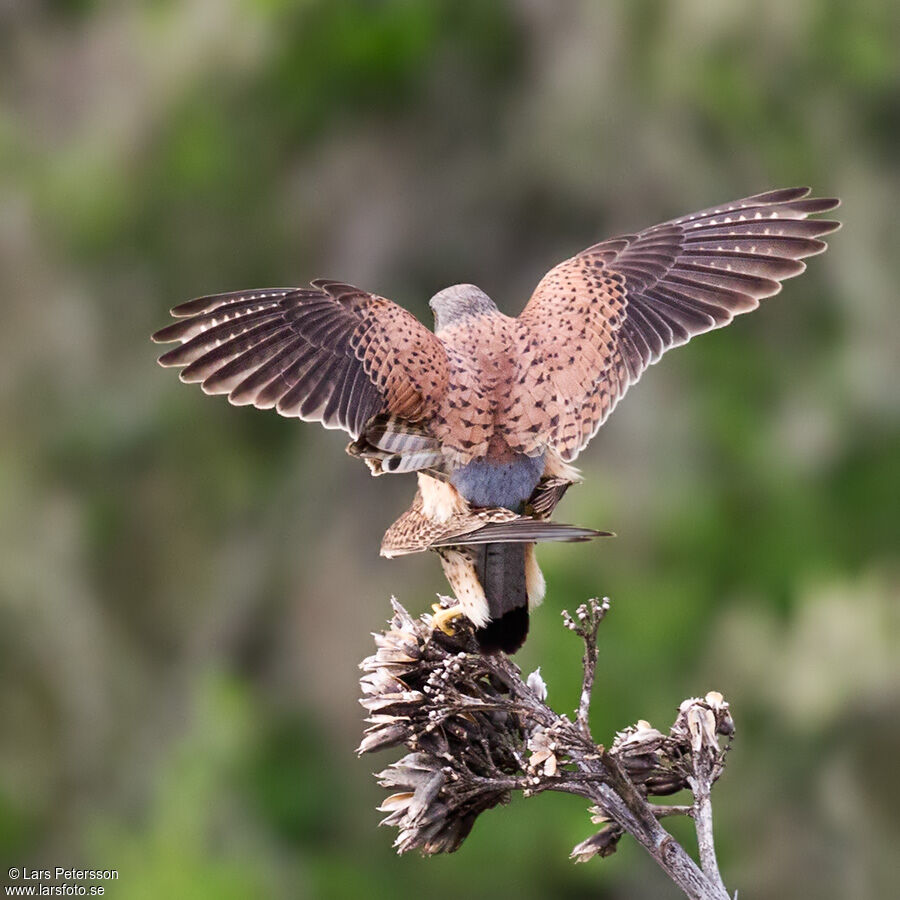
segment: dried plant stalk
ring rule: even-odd
[[[716,692],[684,701],[666,735],[643,720],[617,734],[608,749],[592,740],[588,720],[597,660],[597,632],[610,603],[593,599],[562,619],[584,642],[582,694],[574,718],[558,714],[547,705],[547,689],[539,670],[526,677],[506,655],[481,655],[467,627],[450,637],[432,628],[430,615],[414,619],[395,599],[389,628],[375,636],[376,652],[361,663],[362,706],[366,707],[368,727],[358,750],[360,754],[402,745],[410,752],[378,775],[381,784],[393,792],[378,809],[387,814],[381,823],[399,828],[395,846],[402,853],[416,848],[425,854],[452,852],[461,845],[481,812],[508,801],[513,790],[529,796],[552,789],[588,799],[593,822],[605,826],[573,849],[571,856],[578,862],[613,854],[625,832],[635,837],[688,898],[724,900],[729,897],[718,871],[712,833],[711,786],[722,773],[726,749],[719,746],[719,736],[732,737],[734,727],[727,702]],[[688,815],[694,818],[700,851],[699,866],[659,822],[670,815]],[[649,797],[671,794],[688,788],[695,798],[692,806],[664,806],[651,803]]]

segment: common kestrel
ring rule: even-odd
[[[419,472],[419,485],[412,505],[385,533],[381,546],[381,555],[389,558],[430,550],[438,553],[445,574],[457,598],[457,605],[449,609],[435,608],[434,624],[448,631],[449,619],[460,612],[475,625],[480,648],[486,653],[509,648],[505,638],[511,630],[523,640],[525,632],[511,627],[511,619],[526,617],[522,626],[527,631],[528,610],[543,600],[545,583],[534,553],[535,543],[551,541],[582,541],[611,534],[546,520],[571,482],[557,477],[544,477],[525,505],[525,516],[504,507],[473,508],[449,482]],[[494,598],[489,610],[488,597]]]
[[[792,188],[755,195],[591,246],[548,271],[517,318],[504,315],[480,288],[461,284],[441,290],[429,302],[435,318],[434,333],[390,300],[338,281],[317,280],[308,288],[276,288],[219,294],[192,300],[171,310],[180,320],[154,334],[154,341],[182,343],[159,358],[163,366],[183,366],[181,380],[200,383],[207,394],[226,394],[234,405],[252,405],[347,431],[353,439],[347,451],[365,460],[375,474],[418,472],[419,491],[412,507],[387,533],[383,553],[415,552],[401,549],[403,528],[419,527],[419,538],[404,545],[438,550],[462,606],[485,649],[516,650],[527,635],[529,606],[542,594],[542,580],[532,552],[535,540],[587,538],[593,534],[543,521],[578,474],[571,465],[630,386],[671,347],[685,343],[694,335],[723,326],[780,290],[782,281],[805,271],[801,260],[827,248],[821,237],[839,228],[838,222],[807,217],[837,208],[838,200],[809,198],[809,188]],[[459,517],[474,517],[471,531],[453,531]]]

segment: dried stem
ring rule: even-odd
[[[651,807],[657,818],[663,818],[677,816],[693,816],[693,807],[685,805],[673,805],[653,804]]]
[[[719,872],[713,838],[712,809],[708,784],[695,785],[692,781],[692,788],[695,798],[695,809],[694,818],[702,870],[706,876],[715,885],[727,896],[727,892]]]
[[[693,815],[702,870],[709,880],[728,896],[718,868],[714,843],[711,798],[711,786],[721,773],[723,754],[719,748],[716,734],[719,729],[730,736],[734,730],[730,715],[723,719],[721,727],[717,724],[714,710],[726,705],[720,694],[712,692],[706,697],[712,708],[702,711],[694,709],[688,711],[686,718],[692,737],[692,771],[687,780],[694,797]]]
[[[549,790],[577,795],[592,803],[593,821],[605,827],[574,848],[572,855],[578,862],[613,854],[625,832],[635,837],[686,896],[695,900],[729,900],[717,866],[712,831],[711,786],[722,772],[725,749],[719,748],[718,735],[732,736],[734,727],[726,702],[718,692],[684,701],[667,735],[642,720],[617,734],[609,749],[596,745],[588,726],[591,694],[596,673],[598,628],[609,608],[609,600],[591,600],[563,621],[585,641],[582,693],[574,719],[559,715],[546,704],[547,689],[538,669],[525,680],[517,666],[505,655],[481,656],[467,628],[451,638],[432,630],[429,617],[414,619],[395,601],[391,628],[376,637],[377,652],[362,663],[362,702],[370,714],[360,753],[403,744],[411,752],[379,774],[383,785],[395,791],[380,808],[388,814],[382,823],[399,827],[395,845],[400,853],[416,848],[427,854],[457,850],[481,812],[506,801],[513,790],[530,796]],[[700,850],[700,866],[659,822],[670,815],[692,815]],[[654,806],[649,797],[670,794],[689,787],[695,798],[692,806]]]
[[[590,738],[589,712],[598,656],[597,636],[599,627],[609,609],[610,601],[606,596],[601,602],[595,598],[577,607],[575,619],[567,611],[563,611],[562,615],[565,626],[583,638],[585,648],[582,662],[583,674],[582,690],[576,716],[576,723],[586,737]]]

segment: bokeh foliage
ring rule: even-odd
[[[373,808],[381,795],[353,751],[361,729],[354,670],[395,593],[411,608],[425,608],[442,583],[435,559],[379,561],[379,535],[413,493],[408,480],[373,480],[342,453],[343,437],[205,397],[156,367],[148,337],[176,301],[214,290],[337,277],[389,295],[425,318],[427,297],[450,282],[475,281],[513,314],[547,267],[598,239],[758,190],[801,182],[843,197],[843,229],[808,272],[758,313],[669,356],[630,395],[581,460],[588,480],[559,510],[567,520],[617,531],[619,538],[587,547],[548,547],[542,554],[550,590],[520,664],[541,669],[561,710],[576,704],[579,648],[556,614],[597,593],[611,595],[593,723],[601,738],[641,716],[664,724],[682,697],[718,688],[732,703],[740,731],[715,803],[726,881],[753,896],[881,897],[893,883],[900,715],[898,563],[900,481],[897,389],[898,14],[889,0],[542,2],[305,0],[6,3],[0,11],[0,673],[0,864],[116,866],[112,897],[496,897],[664,896],[662,879],[633,847],[604,862],[574,868],[566,854],[590,829],[582,808],[570,798],[542,797],[487,814],[459,854],[441,859],[394,858]]]

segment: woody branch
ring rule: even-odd
[[[607,599],[584,604],[563,620],[584,642],[582,691],[574,719],[557,713],[547,704],[547,688],[538,670],[525,678],[508,656],[478,654],[471,633],[465,629],[452,637],[433,631],[428,615],[415,620],[396,600],[390,628],[375,636],[377,651],[362,663],[362,703],[370,715],[360,754],[403,744],[409,752],[379,774],[380,783],[394,791],[379,808],[387,814],[382,823],[398,827],[395,845],[400,853],[417,848],[426,855],[457,850],[482,812],[507,801],[514,790],[530,796],[550,790],[577,795],[589,801],[593,822],[604,826],[571,852],[577,862],[612,855],[626,832],[642,845],[686,896],[698,900],[725,900],[729,897],[717,867],[712,831],[711,787],[722,771],[725,752],[719,745],[719,735],[732,736],[733,724],[727,702],[716,692],[684,701],[667,735],[642,720],[618,733],[608,748],[597,744],[590,734],[588,715],[597,662],[597,632],[610,606]],[[660,822],[671,815],[690,815],[695,823],[700,851],[699,866]],[[669,795],[686,788],[693,792],[692,806],[653,804],[651,797]]]

